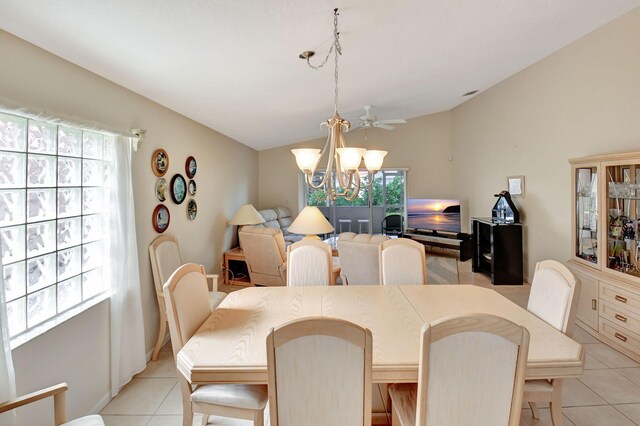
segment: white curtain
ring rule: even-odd
[[[131,145],[128,138],[116,136],[114,145],[111,151],[110,206],[112,210],[108,226],[110,237],[108,246],[110,251],[111,267],[105,268],[110,276],[105,277],[111,285],[111,392],[114,397],[124,385],[129,382],[134,375],[146,368],[146,359],[137,246],[136,239],[134,204],[131,169]]]
[[[16,397],[15,396],[15,380],[9,334],[5,301],[5,293],[3,276],[2,271],[2,250],[0,246],[0,343],[2,347],[0,349],[0,403]],[[14,414],[7,413],[0,418],[0,423],[8,425],[13,424],[14,418]]]

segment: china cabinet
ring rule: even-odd
[[[635,152],[571,159],[572,177],[572,256],[567,265],[581,281],[582,285],[577,317],[578,322],[588,331],[596,337],[640,362],[640,243],[638,221],[640,214],[640,152]]]

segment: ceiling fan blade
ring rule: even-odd
[[[387,120],[381,120],[377,121],[377,124],[406,124],[406,120],[402,119],[389,119]]]
[[[376,127],[388,130],[393,130],[394,128],[394,127],[389,125],[383,124],[379,123],[381,122],[377,122],[372,125],[375,127]]]

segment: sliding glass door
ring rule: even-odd
[[[386,169],[380,171],[373,176],[373,183],[370,190],[363,186],[358,195],[353,201],[349,201],[342,197],[338,197],[334,202],[328,197],[324,197],[324,190],[314,190],[305,183],[305,199],[306,205],[317,206],[334,226],[336,234],[350,231],[358,233],[381,233],[381,223],[384,217],[389,214],[399,214],[406,215],[406,169]],[[319,184],[324,176],[324,172],[316,172],[315,184]],[[367,172],[363,171],[360,178],[365,182],[370,182]],[[335,186],[337,186],[337,178],[334,173],[332,177]]]

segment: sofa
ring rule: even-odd
[[[297,234],[290,234],[288,231],[289,225],[293,222],[292,211],[287,207],[282,206],[274,208],[259,210],[259,212],[266,222],[261,226],[280,229],[284,237],[286,244],[288,245],[301,240],[305,236]]]

